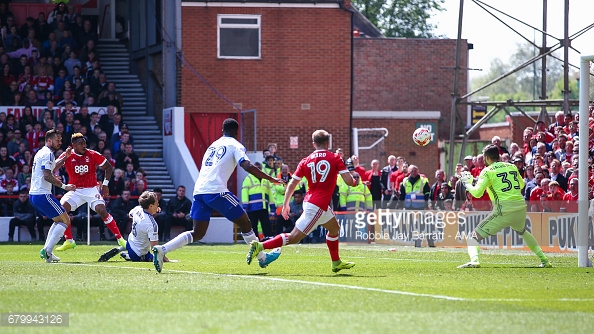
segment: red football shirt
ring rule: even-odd
[[[564,194],[563,199],[564,205],[561,205],[566,208],[566,212],[578,213],[578,203],[577,198],[578,200],[578,194],[574,195],[570,192]]]
[[[73,184],[78,188],[88,188],[97,187],[96,165],[101,165],[106,161],[105,157],[93,150],[87,149],[83,155],[79,155],[74,152],[66,159],[65,164],[66,171],[70,178],[69,183]],[[59,157],[61,158],[66,154],[64,153]]]
[[[304,177],[307,179],[309,188],[305,197],[304,201],[314,204],[323,210],[327,209],[330,203],[336,184],[338,174],[347,173],[348,171],[342,159],[335,153],[325,150],[316,150],[306,158],[302,159],[293,175],[294,179],[300,180]]]

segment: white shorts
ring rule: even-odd
[[[62,197],[60,203],[63,205],[66,201],[70,204],[72,212],[85,203],[89,204],[90,209],[95,210],[96,206],[100,204],[106,205],[102,196],[99,192],[98,187],[93,187],[91,188],[78,188],[74,191],[69,191]]]
[[[321,209],[317,206],[308,202],[303,202],[303,212],[296,222],[295,227],[307,235],[308,234],[315,230],[317,226],[322,225],[326,223],[331,220],[334,216],[333,212],[329,206],[325,211]]]

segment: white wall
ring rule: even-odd
[[[172,136],[163,136],[163,155],[165,163],[176,187],[183,184],[186,188],[186,196],[191,200],[195,182],[198,176],[199,172],[190,152],[184,140],[184,107],[174,107],[170,108],[172,115]]]

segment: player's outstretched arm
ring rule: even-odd
[[[55,162],[54,171],[55,171],[61,168],[64,164],[66,160],[70,155],[72,151],[72,147],[70,145]]]
[[[351,173],[347,172],[348,173],[344,173],[340,174],[343,179],[347,185],[352,187],[357,185],[352,177]]]
[[[265,173],[255,166],[249,161],[248,160],[244,160],[240,165],[245,171],[255,176],[260,179],[265,179],[271,182],[276,183],[287,184],[284,180],[277,178],[272,177]]]
[[[50,170],[45,169],[44,172],[44,180],[45,180],[55,186],[63,189],[68,191],[72,191],[76,190],[76,186],[72,184],[65,184],[63,183],[55,177],[54,176]]]

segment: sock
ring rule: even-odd
[[[289,242],[290,233],[281,233],[273,238],[266,241],[263,244],[264,249],[272,249],[284,246],[288,244]]]
[[[326,242],[332,261],[340,261],[339,250],[339,239],[338,235],[334,236],[330,236],[328,232],[326,235]]]
[[[253,230],[250,230],[250,231],[246,233],[242,233],[242,236],[244,240],[248,245],[251,244],[252,241],[259,241],[258,237],[255,234]],[[259,252],[257,255],[257,259],[260,261],[266,260],[265,259],[266,256],[264,252]]]
[[[109,215],[104,219],[104,223],[108,228],[114,235],[117,240],[118,240],[123,237],[122,236],[118,227],[111,214],[107,214]]]
[[[480,247],[478,246],[468,246],[468,253],[470,257],[470,261],[473,262],[480,263],[479,261]]]
[[[181,233],[173,239],[168,242],[162,246],[162,250],[163,254],[167,254],[167,253],[178,249],[188,244],[193,243],[193,237],[192,235],[193,231],[187,231],[182,233]]]
[[[68,241],[72,243],[74,243],[72,232],[71,225],[68,225],[68,226],[64,232],[64,238]]]
[[[50,229],[47,236],[46,243],[44,247],[47,253],[53,253],[53,249],[63,235],[68,225],[65,224],[61,222],[55,222]]]
[[[56,223],[53,223],[50,227],[49,231],[48,229],[46,240],[44,245],[44,249],[47,249],[50,240],[49,236],[52,235],[53,231],[55,228]]]
[[[541,248],[538,244],[538,243],[534,237],[530,232],[526,231],[521,235],[521,236],[523,240],[524,240],[526,244],[536,255],[540,260],[544,263],[548,261],[547,257],[544,254]]]
[[[470,257],[470,261],[473,262],[480,263],[479,258],[480,251],[480,247],[478,242],[476,239],[472,238],[467,240],[468,249],[468,253]]]

